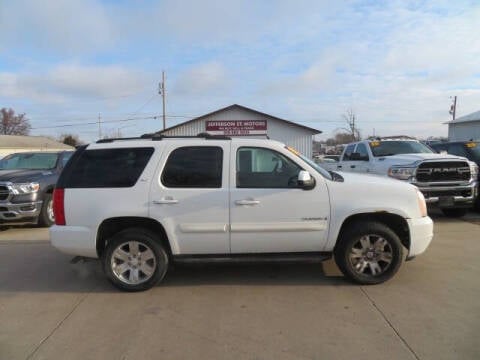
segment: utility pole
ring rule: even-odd
[[[98,129],[99,139],[100,141],[102,137],[101,126],[101,116],[99,112],[98,117]]]
[[[165,75],[165,71],[162,71],[162,81],[159,85],[159,94],[162,95],[163,111],[163,130],[165,130],[166,126],[166,112],[165,108],[166,108],[165,100],[166,92]]]
[[[453,104],[452,104],[449,112],[452,116],[452,121],[455,121],[456,117],[456,110],[457,96],[454,96],[453,99]]]

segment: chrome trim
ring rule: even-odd
[[[9,202],[7,203],[1,202],[0,205],[1,208],[6,208],[6,211],[0,211],[0,223],[11,221],[15,221],[24,218],[38,217],[41,211],[42,207],[43,201],[38,201],[36,202],[31,202],[25,203],[13,204]],[[26,206],[34,206],[34,209],[26,211],[20,209]],[[4,216],[7,214],[13,214],[13,216]]]

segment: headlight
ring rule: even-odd
[[[34,193],[38,191],[40,187],[38,183],[32,182],[33,183],[15,184],[10,185],[10,188],[13,193],[13,194],[18,195],[29,194]]]
[[[412,177],[414,176],[415,171],[416,167],[390,167],[388,171],[388,176],[398,179],[403,180],[407,180]]]
[[[477,178],[479,172],[479,168],[476,164],[471,162],[470,165],[470,170],[472,178],[475,179]]]
[[[421,216],[424,217],[428,216],[427,215],[427,209],[426,202],[424,196],[420,190],[416,189],[417,195],[417,200]]]

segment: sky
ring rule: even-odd
[[[480,1],[452,1],[294,0],[201,0],[128,1],[124,0],[60,0],[38,1],[0,1],[0,107],[12,108],[18,113],[26,113],[32,127],[31,134],[58,137],[62,134],[77,134],[83,142],[95,141],[101,136],[137,136],[162,129],[162,98],[157,91],[164,70],[166,74],[166,114],[168,127],[233,104],[238,104],[322,131],[321,140],[332,136],[347,124],[342,117],[350,108],[355,113],[357,125],[363,136],[375,135],[446,136],[452,97],[457,95],[457,118],[480,109]]]

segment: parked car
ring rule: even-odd
[[[233,262],[285,262],[320,261],[334,256],[339,267],[348,278],[361,284],[376,284],[388,280],[397,272],[404,258],[410,259],[425,251],[433,237],[433,222],[427,215],[424,197],[414,186],[386,178],[330,173],[289,147],[272,140],[231,138],[203,135],[196,137],[171,138],[157,135],[146,139],[105,140],[79,148],[61,174],[54,193],[55,226],[50,228],[51,243],[63,252],[77,256],[102,259],[105,275],[118,288],[129,291],[146,290],[164,278],[170,263]]]
[[[425,197],[428,204],[440,208],[446,216],[457,217],[465,215],[468,209],[472,207],[477,196],[478,184],[478,166],[464,157],[456,155],[440,154],[435,153],[432,149],[416,140],[409,138],[390,138],[366,140],[349,144],[345,147],[340,161],[336,166],[336,171],[342,171],[373,174],[386,176],[408,182],[418,187]]]
[[[431,148],[440,153],[445,152],[449,154],[465,157],[466,158],[480,166],[480,143],[477,141],[457,141],[455,142],[438,142],[434,144],[430,144]],[[480,198],[478,195],[475,203],[475,207],[477,210],[480,209]],[[480,173],[478,179],[480,183]]]
[[[72,151],[62,151],[60,152],[31,152],[15,153],[7,156],[0,160],[0,225],[25,224],[38,224],[42,226],[51,226],[54,222],[54,217],[52,203],[52,193],[61,171],[72,154]]]

